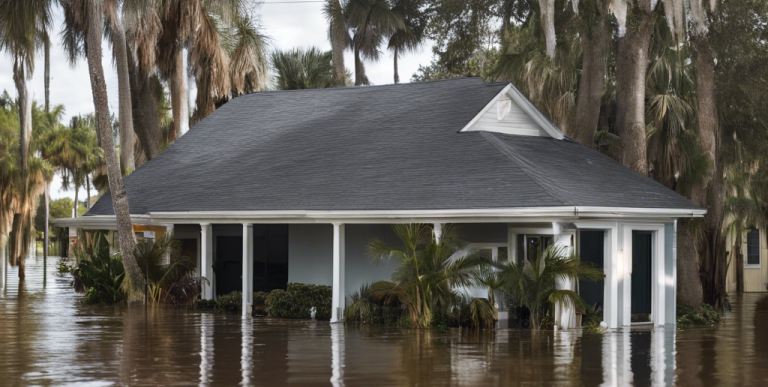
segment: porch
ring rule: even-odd
[[[288,282],[331,286],[333,290],[331,323],[343,321],[343,312],[349,301],[349,296],[364,284],[389,279],[396,266],[396,262],[372,262],[366,247],[373,238],[380,238],[393,247],[399,243],[390,225],[405,220],[370,223],[359,222],[303,223],[274,219],[263,222],[222,220],[208,222],[158,223],[134,226],[139,237],[155,236],[157,231],[138,231],[158,227],[174,231],[174,238],[181,241],[183,254],[197,260],[198,273],[210,281],[203,286],[202,298],[209,299],[234,291],[243,291],[242,314],[247,316],[251,306],[253,292],[285,288]],[[615,328],[635,323],[674,324],[676,280],[675,222],[640,218],[620,221],[613,219],[572,219],[568,221],[544,221],[533,219],[497,222],[485,220],[454,222],[462,240],[468,243],[468,248],[475,249],[496,261],[513,260],[518,263],[550,244],[558,244],[578,253],[585,260],[604,270],[605,279],[596,283],[561,283],[560,287],[578,291],[588,304],[600,306],[606,327]],[[561,328],[577,327],[576,310],[557,305],[555,317],[556,325]],[[462,289],[472,297],[488,297],[485,289]],[[435,235],[438,239],[444,222],[428,222],[433,224]],[[500,319],[509,318],[507,313],[500,311]],[[409,219],[414,222],[428,223],[418,219]]]

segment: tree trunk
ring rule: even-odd
[[[721,307],[725,293],[725,280],[727,265],[722,227],[724,219],[724,184],[722,164],[718,157],[722,135],[720,128],[715,97],[714,74],[715,59],[707,36],[694,34],[692,38],[695,47],[697,120],[699,129],[699,144],[702,151],[710,162],[711,166],[700,182],[692,188],[692,198],[696,204],[708,209],[704,219],[705,229],[704,239],[699,244],[702,267],[700,269],[704,297],[704,301],[716,307]]]
[[[95,0],[88,0],[90,9],[88,13],[87,32],[87,57],[95,110],[97,134],[104,152],[111,195],[116,218],[122,259],[126,274],[133,287],[137,289],[144,288],[146,283],[142,273],[134,257],[135,243],[130,216],[129,205],[113,142],[109,120],[109,110],[106,87],[102,64],[101,40],[102,30],[102,3]]]
[[[346,86],[346,70],[344,64],[344,52],[346,45],[347,31],[342,12],[342,8],[338,0],[329,0],[328,10],[334,14],[329,16],[331,25],[330,26],[331,43],[332,47],[333,83],[334,87],[342,87]]]
[[[146,157],[147,162],[159,154],[162,141],[162,133],[159,124],[159,117],[155,97],[152,92],[149,84],[149,80],[142,76],[131,55],[129,55],[128,60],[130,84],[133,115],[134,129]],[[137,168],[141,165],[137,157],[134,160]]]
[[[189,117],[188,106],[186,69],[184,65],[183,49],[179,47],[174,55],[174,65],[170,82],[170,86],[173,120],[172,133],[169,134],[169,141],[172,142],[179,138],[184,133],[189,129]]]
[[[75,182],[75,186],[74,209],[73,219],[78,217],[79,209],[78,197],[79,193],[79,187],[77,182]]]
[[[48,269],[47,268],[47,259],[49,252],[49,233],[50,195],[50,182],[46,181],[45,186],[44,196],[45,204],[45,214],[44,235],[44,239],[43,252],[44,270]]]
[[[616,68],[617,80],[617,117],[616,122],[623,149],[622,164],[643,175],[648,175],[647,156],[647,146],[645,122],[645,100],[646,78],[650,40],[655,21],[655,12],[640,12],[638,24],[634,29],[628,30],[625,36],[619,39]]]
[[[123,175],[128,175],[135,169],[134,154],[134,131],[130,79],[128,61],[128,54],[125,34],[122,22],[114,22],[112,30],[113,46],[118,77],[119,119],[120,157],[120,164]]]
[[[19,121],[20,138],[19,147],[19,153],[21,164],[21,169],[22,183],[26,186],[26,178],[28,169],[29,147],[32,131],[32,124],[31,120],[32,108],[32,99],[28,87],[28,79],[22,64],[17,61],[14,67],[14,74],[13,76],[18,95]],[[24,192],[28,191],[25,188]]]
[[[739,232],[736,238],[736,242],[734,243],[733,250],[735,260],[734,261],[736,272],[736,288],[737,293],[744,293],[744,267],[743,254],[741,250],[742,241],[741,230]]]
[[[86,211],[90,210],[90,203],[91,199],[90,192],[91,187],[89,174],[86,174],[85,178],[86,180],[86,198],[87,196],[86,205]]]
[[[47,35],[44,38],[44,88],[45,108],[45,112],[48,113],[50,112],[50,54],[50,39]]]
[[[355,86],[359,86],[364,84],[364,77],[365,77],[363,64],[360,55],[359,48],[355,46],[354,50],[355,68]]]
[[[699,271],[699,258],[697,236],[700,232],[701,223],[701,219],[682,219],[678,221],[677,269],[677,278],[678,284],[677,303],[693,308],[699,308],[703,302],[703,294]]]
[[[394,83],[397,84],[399,83],[398,62],[398,51],[396,46],[394,49]]]
[[[576,104],[575,115],[571,123],[568,127],[568,135],[583,145],[594,148],[594,139],[598,126],[600,115],[602,97],[605,89],[608,49],[610,34],[607,28],[607,8],[601,0],[592,0],[589,9],[581,12],[593,12],[593,15],[582,15],[580,35],[583,49],[582,71],[579,83]]]

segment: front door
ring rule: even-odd
[[[652,293],[651,289],[652,281],[651,269],[652,253],[652,232],[644,231],[632,231],[632,263],[631,286],[631,306],[632,322],[650,322]]]
[[[225,295],[234,291],[242,291],[242,269],[243,263],[242,240],[242,236],[218,236],[216,239],[216,251],[214,269],[216,280],[215,287],[217,296]]]
[[[581,261],[591,263],[595,268],[603,269],[604,265],[604,255],[605,231],[601,230],[591,231],[593,230],[581,230],[579,238],[579,254]],[[580,295],[588,305],[596,307],[602,310],[604,298],[604,280],[597,281],[583,280],[579,280],[579,291]]]

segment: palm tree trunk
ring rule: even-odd
[[[623,149],[622,164],[643,175],[648,175],[647,156],[647,146],[645,122],[645,100],[646,78],[650,41],[655,21],[655,12],[648,11],[640,11],[638,24],[634,29],[627,31],[626,35],[619,39],[616,70],[617,78],[617,117],[616,122]]]
[[[342,87],[346,85],[346,70],[344,64],[344,52],[346,45],[347,30],[342,12],[342,8],[338,0],[329,0],[327,7],[329,13],[331,42],[332,47],[333,83],[335,87]]]
[[[79,207],[78,199],[79,193],[79,186],[77,182],[75,182],[75,189],[74,206],[73,210],[74,210],[73,218],[74,218],[78,217]]]
[[[394,83],[397,84],[399,83],[398,62],[398,52],[397,47],[395,47],[393,52],[394,62]]]
[[[90,192],[91,187],[90,182],[90,175],[88,174],[86,174],[86,198],[87,196],[86,205],[86,211],[90,209],[90,203],[91,199]]]
[[[600,0],[594,0],[595,14],[593,20],[582,20],[580,35],[583,49],[582,72],[579,83],[575,114],[573,120],[567,129],[569,136],[583,145],[594,148],[594,137],[598,127],[602,97],[605,87],[608,49],[610,34],[607,28],[607,6]]]
[[[146,283],[134,256],[135,244],[129,209],[129,205],[116,153],[114,147],[109,121],[109,110],[103,69],[101,61],[102,57],[101,46],[102,24],[102,4],[95,0],[89,0],[89,7],[87,29],[87,56],[96,116],[96,128],[104,154],[113,206],[115,212],[122,258],[125,271],[133,287],[139,289],[144,288]]]
[[[365,77],[363,64],[360,55],[359,47],[355,47],[354,51],[355,67],[355,86],[359,86],[364,84],[364,77]]]
[[[21,171],[22,181],[26,186],[26,177],[28,169],[28,157],[29,146],[32,130],[31,114],[32,104],[32,99],[28,87],[28,79],[22,64],[17,60],[14,66],[14,80],[18,95],[20,134],[19,152],[21,164]]]
[[[50,205],[50,182],[46,181],[45,186],[44,194],[45,206],[45,213],[44,236],[44,244],[43,249],[44,265],[45,269],[47,262],[47,258],[49,251],[49,227]]]
[[[188,130],[189,126],[189,117],[188,106],[186,69],[184,64],[183,49],[179,47],[174,55],[174,66],[170,84],[171,98],[173,117],[173,121],[172,132],[169,136],[171,142],[179,138],[182,134]]]
[[[50,112],[50,54],[50,38],[46,35],[44,38],[44,84],[45,106],[45,112],[48,113]]]
[[[121,22],[114,22],[112,29],[113,47],[118,78],[119,118],[120,158],[120,164],[123,175],[128,175],[135,169],[134,154],[134,129],[132,111],[131,89],[128,62],[128,54],[125,33]]]
[[[160,151],[160,145],[162,141],[162,134],[159,125],[159,118],[155,101],[155,97],[150,89],[149,82],[141,73],[133,58],[129,54],[128,59],[130,86],[133,115],[134,129],[146,157],[147,162],[158,155]],[[136,168],[140,167],[139,159],[135,158]]]

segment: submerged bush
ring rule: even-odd
[[[74,278],[73,284],[76,291],[86,292],[85,303],[116,303],[125,300],[126,296],[122,288],[122,284],[124,277],[124,270],[122,260],[119,255],[110,256],[108,243],[104,232],[86,232],[82,237],[81,242],[75,251],[76,263],[70,270]]]
[[[721,318],[721,314],[708,304],[703,304],[699,309],[695,309],[682,305],[678,304],[677,309],[677,324],[679,328],[682,328],[696,326],[708,326],[719,322]]]
[[[385,281],[381,281],[373,284],[364,284],[359,291],[352,294],[352,305],[345,310],[345,320],[349,322],[357,322],[374,325],[399,326],[406,326],[410,325],[403,305],[399,299],[405,295],[405,292],[393,289],[394,284]]]
[[[258,315],[262,316],[267,314],[265,305],[267,297],[270,296],[268,292],[259,291],[253,293],[253,315]]]
[[[312,308],[315,308],[315,319],[320,320],[330,320],[331,314],[331,309],[332,289],[330,286],[289,283],[286,290],[279,289],[273,290],[265,300],[265,312],[271,317],[295,319],[308,319],[312,318]]]
[[[216,300],[210,300],[200,299],[195,301],[195,307],[198,309],[205,309],[209,310],[214,309],[216,308],[218,304]]]
[[[225,295],[219,296],[215,306],[216,310],[224,312],[236,313],[242,310],[242,292],[238,291],[234,291],[230,293]]]

